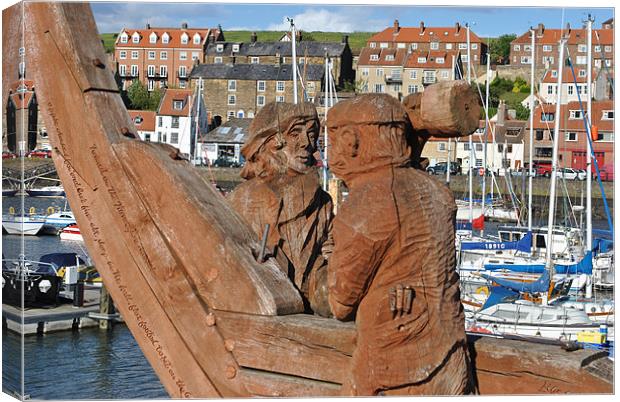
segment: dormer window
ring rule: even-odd
[[[374,54],[370,55],[370,60],[376,61],[379,58],[377,54]]]
[[[162,43],[164,44],[168,44],[170,39],[169,35],[167,34],[169,33],[164,33],[162,36]]]
[[[222,51],[223,53],[224,45],[222,44],[217,44],[216,47],[216,51],[221,53]]]
[[[239,45],[237,44],[233,44],[232,47],[232,51],[235,52],[239,52]]]
[[[150,34],[149,38],[149,42],[152,43],[156,43],[157,41],[157,34],[154,32]]]
[[[431,42],[430,46],[431,50],[438,50],[439,48],[439,42]]]
[[[201,40],[201,38],[200,34],[196,33],[193,37],[193,43],[196,44],[200,44]]]
[[[370,48],[376,48],[376,42],[371,42],[370,44]]]
[[[188,35],[185,33],[184,32],[181,36],[181,44],[187,44],[189,39]]]
[[[426,63],[426,57],[418,57],[417,61],[419,62],[417,63]]]
[[[182,110],[183,108],[183,101],[181,100],[173,100],[173,109],[178,110]]]
[[[437,58],[436,59],[436,63],[439,64],[444,64],[445,60],[443,57],[439,57]]]
[[[394,61],[394,55],[387,55],[385,59],[387,61]]]
[[[140,37],[139,33],[135,32],[132,36],[132,42],[135,43],[139,43],[140,39]]]
[[[580,77],[586,77],[586,70],[579,70],[578,75]]]
[[[134,120],[134,124],[139,125],[143,122],[143,120],[142,116],[138,116],[140,115],[136,116]]]
[[[123,32],[120,36],[120,43],[128,43],[128,36],[126,32]]]
[[[558,74],[559,73],[555,70],[552,70],[552,76],[553,78],[557,78]]]

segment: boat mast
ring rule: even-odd
[[[550,199],[547,231],[546,254],[546,265],[550,272],[550,277],[553,278],[553,264],[552,259],[553,237],[553,231],[556,200],[556,188],[558,161],[559,130],[562,92],[562,79],[564,59],[564,48],[566,40],[561,37],[559,44],[558,73],[557,86],[556,107],[554,119],[553,151],[552,156],[552,167],[550,189]]]
[[[290,23],[291,30],[292,50],[292,63],[293,85],[293,103],[296,104],[298,103],[297,88],[297,76],[296,53],[296,32],[294,22],[292,18],[287,18]]]
[[[489,118],[488,119],[489,96],[490,67],[490,55],[487,51],[486,76],[485,103],[485,122],[483,152],[483,170],[484,168],[482,179],[482,197],[481,204],[482,214],[484,217],[485,211],[486,183],[487,150]],[[484,236],[484,225],[480,232],[480,236]]]
[[[330,87],[329,82],[330,78],[329,73],[329,58],[327,53],[327,49],[325,49],[325,62],[324,85],[325,85],[324,92],[324,106],[325,110],[324,115],[324,142],[323,161],[323,165],[322,169],[323,173],[323,190],[326,191],[328,190],[328,173],[327,169],[328,157],[327,153],[328,141],[327,116],[329,108],[329,103],[328,103]]]
[[[473,235],[473,173],[474,159],[473,144],[472,135],[468,135],[469,152],[469,170],[468,174],[469,180],[469,222],[472,228],[471,229]],[[470,28],[469,23],[466,23],[467,33],[467,80],[470,85],[471,83],[471,68],[470,35]]]
[[[447,153],[447,163],[446,178],[446,182],[449,188],[450,179],[451,157],[451,139],[449,136],[448,140]],[[456,80],[455,63],[455,57],[456,56],[452,55],[452,80]]]
[[[197,104],[195,120],[196,130],[195,128],[194,151],[193,159],[194,161],[194,165],[198,165],[198,138],[200,130],[199,131],[200,113],[200,107],[202,96],[202,85],[203,87],[202,77],[200,77],[198,83],[198,95],[196,99]]]
[[[587,193],[586,200],[586,251],[592,251],[592,198],[591,194],[592,178],[591,168],[592,158],[592,151],[591,142],[587,140],[586,165],[586,189]],[[591,134],[592,121],[591,117],[592,105],[592,96],[591,92],[592,78],[592,68],[591,64],[592,56],[592,24],[593,20],[589,14],[587,22],[587,114],[586,114],[588,126],[586,130],[586,134],[587,136],[589,131]]]
[[[528,231],[532,232],[532,208],[533,186],[533,140],[534,142],[533,128],[535,104],[534,90],[535,82],[535,31],[532,27],[530,30],[531,36],[531,67],[530,88],[531,86],[530,95],[530,119],[529,126],[530,124],[529,137],[529,169],[528,192]]]

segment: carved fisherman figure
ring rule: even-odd
[[[250,126],[250,137],[241,151],[247,162],[240,175],[248,181],[241,184],[230,194],[229,199],[234,209],[244,217],[258,236],[262,238],[266,223],[270,225],[267,241],[267,247],[304,297],[304,302],[321,315],[329,314],[325,285],[321,286],[316,283],[326,284],[325,280],[317,281],[318,277],[326,276],[326,257],[330,250],[328,239],[332,217],[332,204],[330,196],[321,189],[313,155],[316,150],[316,145],[319,133],[319,122],[315,107],[309,103],[294,104],[273,102],[267,105],[257,114]]]
[[[330,110],[328,126],[330,138],[329,158],[332,171],[345,182],[350,191],[348,199],[342,204],[334,221],[334,249],[330,258],[328,273],[329,303],[334,316],[341,320],[355,319],[358,331],[357,345],[353,357],[352,377],[342,390],[347,394],[355,395],[400,394],[452,395],[467,392],[469,383],[469,362],[464,329],[464,315],[460,301],[458,278],[455,268],[454,224],[456,208],[453,196],[447,187],[423,172],[410,167],[411,148],[406,139],[407,119],[405,111],[395,98],[381,94],[359,96],[337,104]]]

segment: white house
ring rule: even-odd
[[[136,110],[127,110],[137,130],[137,134],[141,140],[149,142],[156,142],[155,128],[156,114],[154,111]]]
[[[206,109],[205,105],[201,97],[195,96],[191,90],[187,89],[166,89],[163,95],[156,114],[156,137],[154,141],[169,144],[179,149],[181,153],[189,157],[193,156],[196,139],[196,134],[207,133],[208,125]],[[198,133],[196,131],[196,121],[198,121]]]
[[[580,97],[582,102],[586,102],[587,98],[587,69],[575,67],[575,77],[570,67],[566,66],[563,69],[561,103],[566,104],[570,102],[577,101]],[[549,103],[555,104],[558,92],[557,87],[558,72],[556,68],[546,72],[540,85],[539,94]],[[591,90],[594,96],[594,81]]]

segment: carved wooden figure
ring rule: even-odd
[[[328,126],[331,146],[328,150],[331,170],[349,187],[349,197],[342,205],[333,223],[334,250],[330,259],[328,273],[329,301],[335,317],[342,320],[355,319],[358,332],[357,345],[353,355],[352,375],[346,391],[352,395],[403,394],[454,395],[469,391],[471,373],[464,329],[464,316],[455,264],[454,225],[456,207],[453,196],[449,189],[420,170],[410,168],[411,151],[406,137],[407,115],[401,104],[393,97],[383,94],[371,94],[340,102],[330,110]]]
[[[269,250],[302,294],[312,310],[325,315],[329,314],[326,297],[326,288],[319,285],[324,281],[316,280],[326,274],[326,260],[330,247],[329,238],[332,216],[332,198],[321,188],[314,158],[319,130],[319,120],[314,105],[309,103],[294,104],[272,102],[261,109],[250,126],[250,137],[241,151],[247,162],[240,175],[249,180],[239,185],[229,196],[229,200],[234,209],[243,216],[258,236],[263,236],[265,225],[270,224],[266,243]]]
[[[128,327],[170,396],[198,398],[256,396],[306,397],[340,395],[352,372],[359,378],[368,374],[357,357],[352,361],[357,345],[368,345],[368,319],[358,329],[354,323],[303,314],[304,306],[298,290],[273,258],[259,262],[260,246],[256,232],[230,205],[188,162],[178,159],[178,149],[137,140],[133,123],[124,107],[97,32],[88,3],[23,2],[3,11],[3,84],[15,81],[22,47],[28,78],[33,79],[53,150],[52,157],[85,240],[86,247]],[[581,350],[569,353],[556,346],[534,346],[521,342],[470,338],[468,343],[475,366],[475,376],[480,393],[609,393],[613,391],[608,362],[602,352]],[[429,233],[429,224],[447,220],[452,203],[442,210],[445,196],[406,167],[405,156],[380,154],[379,164],[353,170],[373,182],[376,169],[387,169],[394,186],[379,182],[372,190],[386,188],[379,198],[359,208],[375,220],[375,212],[385,213],[385,221],[377,225],[375,238],[363,239],[363,251],[371,244],[380,245],[384,236],[393,236],[394,205],[402,205],[405,195],[413,205],[432,206],[412,225],[409,216],[420,213],[407,206],[397,216],[405,222],[394,240],[394,254],[414,249],[420,244],[443,242],[448,223]],[[359,308],[362,318],[376,296],[378,314],[395,317],[384,324],[391,329],[396,321],[403,323],[403,335],[427,318],[432,328],[437,320],[453,315],[458,322],[460,314],[450,302],[437,313],[436,297],[455,298],[449,272],[425,271],[393,278],[382,272],[392,261],[391,247]],[[459,384],[462,353],[453,352],[445,364],[436,366],[435,355],[445,353],[446,340],[441,337],[429,360],[405,361],[391,350],[384,356],[368,360],[380,373],[357,391],[388,389],[404,377],[431,377],[428,392],[452,393]],[[384,362],[394,358],[401,368],[390,383],[377,384]],[[395,149],[406,149],[399,135],[402,110],[388,109],[398,113],[391,121]],[[453,379],[443,385],[435,373],[426,374],[420,364],[426,361],[444,374],[455,373]],[[429,248],[424,259],[452,264],[444,250]],[[438,284],[435,294],[416,283],[419,278]],[[340,293],[337,300],[343,303],[337,313],[344,314],[350,308],[347,296]],[[360,151],[369,143],[362,137],[348,145]],[[418,347],[426,351],[425,329],[420,329]],[[400,257],[417,268],[420,260],[409,254]],[[389,392],[421,391],[421,387],[409,385]],[[394,284],[379,292],[380,279],[393,280]],[[353,256],[357,261],[368,256],[368,251]],[[303,188],[314,188],[314,181],[307,185],[304,173]],[[373,124],[386,121],[386,116],[377,116]],[[373,109],[370,104],[352,113]],[[448,332],[457,323],[445,322]],[[384,136],[374,140],[382,147]],[[403,182],[404,178],[414,178],[412,183]]]

